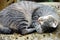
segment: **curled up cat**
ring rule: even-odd
[[[31,33],[35,31],[39,33],[49,32],[49,33],[54,31],[57,27],[59,23],[59,17],[56,13],[55,9],[49,6],[41,4],[35,2],[27,1],[20,1],[22,2],[14,3],[12,4],[1,11],[0,12],[0,26],[1,24],[0,29],[0,33],[7,34],[14,33],[12,32],[17,32],[21,34],[27,34]]]

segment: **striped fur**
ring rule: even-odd
[[[29,1],[22,1],[18,3],[15,3],[5,8],[5,9],[4,9],[0,12],[0,15],[1,17],[0,17],[1,25],[3,26],[0,28],[3,31],[1,33],[10,33],[11,32],[11,30],[17,31],[20,32],[21,34],[27,34],[27,33],[30,33],[33,32],[36,29],[33,27],[33,28],[30,27],[31,23],[32,23],[32,12],[33,12],[33,10],[35,10],[37,8],[38,5],[36,6],[36,3],[35,2],[29,2]],[[6,29],[6,28],[8,28]],[[6,31],[5,30],[6,30]],[[8,31],[7,31],[8,30]]]
[[[50,7],[45,5],[42,5],[38,3],[35,3],[35,2],[30,2],[30,1],[22,1],[18,3],[15,3],[7,7],[0,12],[0,24],[1,26],[0,26],[0,33],[8,33],[9,34],[9,33],[13,33],[14,31],[16,31],[22,34],[27,34],[27,33],[30,33],[36,30],[37,32],[42,32],[42,28],[39,25],[40,25],[39,22],[35,21],[38,20],[39,17],[41,17],[44,11],[44,13],[52,12],[53,13],[50,9],[49,11],[45,12],[47,10],[43,8],[46,8],[49,9]],[[38,28],[40,28],[40,30],[37,30]],[[39,12],[42,11],[42,14]],[[42,8],[41,10],[40,8]],[[36,27],[35,25],[37,25]],[[50,14],[53,15],[53,14]],[[37,16],[35,17],[35,16]],[[46,29],[46,28],[44,27]],[[37,17],[37,18],[36,17]],[[38,25],[39,24],[39,25]]]

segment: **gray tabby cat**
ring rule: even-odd
[[[60,23],[60,20],[58,19],[60,19],[55,9],[55,8],[49,6],[43,5],[41,6],[34,11],[32,17],[33,22],[32,23],[38,33],[47,33],[45,32],[50,33],[56,30]]]
[[[51,28],[56,29],[57,26],[59,21],[58,20],[58,16],[53,8],[49,7],[50,6],[43,5],[33,2],[26,1],[22,1],[18,3],[15,3],[7,7],[0,12],[0,26],[1,24],[0,29],[0,33],[11,34],[9,33],[18,32],[21,34],[27,34],[32,32],[36,30],[38,33],[42,33],[46,31],[53,29]],[[47,28],[48,30],[46,30]],[[57,18],[57,19],[56,20],[56,18]],[[41,20],[43,21],[40,21]],[[50,23],[50,21],[51,21],[51,22]],[[57,23],[56,24],[56,22],[57,22]],[[48,28],[49,28],[50,29],[48,29]]]
[[[16,31],[22,34],[25,34],[33,32],[35,29],[34,27],[30,27],[30,26],[32,22],[32,14],[33,10],[34,10],[38,7],[34,4],[37,4],[35,2],[23,1],[22,1],[18,3],[15,3],[7,7],[0,12],[0,26],[1,24],[0,29],[0,33],[2,33],[9,34],[14,32],[15,31]]]

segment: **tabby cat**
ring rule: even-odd
[[[38,33],[42,33],[51,29],[52,30],[52,27],[54,29],[56,28],[55,26],[57,26],[58,25],[58,18],[57,15],[55,14],[56,13],[54,9],[46,5],[43,5],[35,2],[30,2],[30,1],[21,1],[22,2],[15,3],[7,7],[0,12],[0,25],[2,25],[0,26],[0,33],[9,34],[14,32],[17,32],[21,34],[27,34],[32,32],[37,31]],[[56,24],[56,25],[50,25],[50,21],[52,22],[51,24]],[[55,23],[56,20],[57,24]],[[48,21],[45,21],[45,20],[48,20]],[[49,17],[51,17],[50,19]],[[55,18],[57,18],[57,20]],[[47,28],[48,30],[46,30]],[[48,16],[51,15],[51,16]],[[54,17],[56,17],[54,18]],[[45,22],[43,23],[43,22]],[[45,27],[45,26],[47,26]],[[46,18],[45,18],[46,17]],[[52,20],[51,20],[52,19]],[[41,20],[41,21],[40,21]],[[42,21],[42,22],[41,21]],[[53,21],[54,21],[54,22]],[[41,22],[41,23],[40,22]],[[48,25],[49,24],[49,25]]]

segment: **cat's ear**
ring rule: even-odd
[[[58,20],[51,15],[48,17],[51,18],[53,20],[51,24],[52,27],[55,28],[57,27],[59,23]]]
[[[54,28],[56,28],[58,25],[58,21],[54,20],[54,22],[50,25]]]
[[[48,18],[52,21],[51,26],[51,27],[56,28],[58,25],[59,24],[58,21],[54,16],[50,15],[49,16]]]

